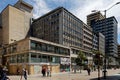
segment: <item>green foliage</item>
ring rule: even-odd
[[[97,50],[92,52],[95,54],[93,58],[94,64],[97,65],[101,65],[102,67],[103,63],[103,55],[99,50],[98,52]]]
[[[108,62],[110,63],[114,61],[110,58],[108,58]]]
[[[76,64],[80,66],[81,66],[85,65],[84,61],[87,59],[83,52],[81,51],[79,51],[77,58],[75,60]]]

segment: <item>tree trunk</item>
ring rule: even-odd
[[[80,72],[81,74],[81,70],[82,66],[80,66]]]
[[[80,74],[81,72],[81,65],[80,67]]]
[[[98,64],[98,80],[100,80],[100,66]]]

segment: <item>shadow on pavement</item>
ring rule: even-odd
[[[120,80],[120,73],[119,75],[118,74],[114,75],[105,77],[107,78],[105,79],[102,77],[100,77],[100,80]],[[92,80],[98,80],[98,78],[92,78],[94,79],[89,79]]]

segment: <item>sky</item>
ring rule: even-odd
[[[33,17],[36,18],[37,18],[45,14],[54,9],[58,7],[63,7],[65,8],[80,19],[85,23],[86,23],[86,16],[91,13],[93,13],[90,11],[94,10],[98,10],[102,11],[107,9],[109,8],[117,2],[120,2],[120,0],[24,0],[24,1],[29,3],[29,4],[33,5],[34,8],[33,13]],[[107,12],[107,17],[114,16],[115,16],[118,22],[118,42],[120,45],[120,4],[119,4],[117,5],[116,5],[109,10]],[[13,5],[19,0],[0,0],[0,12],[9,4]],[[102,14],[104,15],[103,11]]]

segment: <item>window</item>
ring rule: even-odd
[[[47,48],[46,44],[42,44],[42,50],[45,51],[47,50]]]
[[[21,55],[19,53],[17,56],[17,62],[20,63],[22,62],[21,57]]]
[[[37,55],[32,53],[31,56],[31,62],[38,62],[37,57]]]
[[[42,58],[40,54],[38,57],[39,62],[42,62]]]
[[[47,55],[42,55],[42,62],[46,62],[44,63],[48,62],[47,57]]]
[[[31,49],[35,50],[36,44],[35,46],[35,42],[31,41]]]

